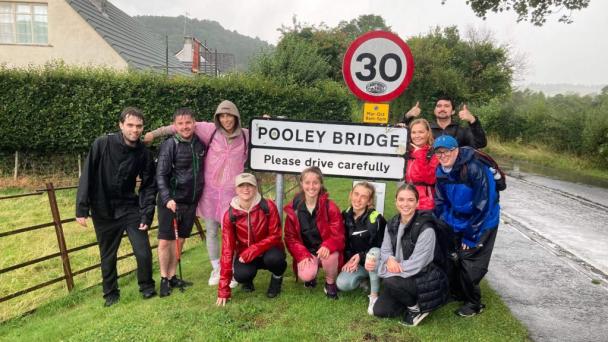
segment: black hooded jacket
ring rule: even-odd
[[[95,218],[103,220],[113,220],[121,218],[128,214],[137,213],[141,216],[141,223],[150,225],[154,216],[156,187],[154,175],[155,171],[153,160],[151,153],[139,140],[135,146],[130,146],[125,143],[121,132],[107,134],[98,138],[94,141],[84,164],[83,172],[80,178],[76,201],[76,217],[88,217],[89,214]],[[138,195],[135,191],[136,183],[138,176],[141,180]]]

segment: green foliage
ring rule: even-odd
[[[414,76],[409,87],[392,105],[391,112],[396,113],[404,113],[419,100],[424,113],[431,114],[438,96],[446,94],[450,96],[458,103],[485,103],[495,98],[502,98],[511,92],[511,83],[513,72],[513,66],[510,60],[508,47],[504,46],[497,46],[490,37],[481,37],[479,33],[471,32],[470,39],[463,39],[456,27],[449,27],[442,29],[437,27],[425,35],[420,35],[409,39],[408,44],[412,50],[415,66]]]
[[[188,19],[183,16],[174,17],[156,16],[134,16],[140,22],[156,37],[158,41],[164,43],[166,34],[168,37],[170,53],[175,53],[181,50],[184,42],[184,22],[185,24],[186,34],[194,37],[206,43],[210,49],[223,53],[231,53],[235,55],[237,70],[245,71],[251,58],[263,49],[269,49],[271,45],[257,37],[253,38],[225,29],[216,21],[192,19]]]
[[[466,3],[470,6],[477,16],[482,17],[485,21],[488,10],[496,13],[513,10],[518,16],[517,22],[529,20],[533,25],[542,26],[546,21],[546,17],[550,15],[554,12],[558,12],[563,10],[567,10],[569,14],[564,14],[559,18],[559,22],[572,23],[571,15],[573,10],[580,10],[589,6],[590,0],[467,0]],[[443,4],[448,0],[442,0]]]
[[[168,78],[162,75],[147,73],[122,73],[99,69],[92,70],[72,69],[59,66],[50,66],[42,69],[18,70],[0,69],[0,151],[44,152],[62,152],[66,153],[87,151],[92,141],[99,135],[116,130],[119,113],[127,106],[136,106],[143,110],[146,116],[145,129],[149,130],[169,123],[174,110],[179,107],[192,107],[199,115],[199,120],[209,120],[217,105],[222,99],[229,99],[235,102],[239,108],[244,123],[248,123],[249,119],[265,113],[288,116],[288,118],[350,121],[352,100],[344,88],[334,82],[322,82],[313,87],[280,84],[256,75],[233,74],[221,78],[199,77],[178,77]]]
[[[545,145],[558,151],[583,156],[587,159],[597,162],[601,165],[608,166],[608,87],[605,87],[600,95],[594,96],[582,96],[571,94],[547,97],[542,93],[536,93],[529,90],[515,92],[509,97],[502,100],[493,100],[475,110],[482,122],[488,133],[496,135],[502,139],[534,144]]]

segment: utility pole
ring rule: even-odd
[[[189,13],[187,12],[185,12],[184,15],[184,23],[183,36],[186,36],[186,29],[187,21]]]

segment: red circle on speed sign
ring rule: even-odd
[[[351,92],[360,99],[371,102],[381,102],[390,101],[399,96],[407,87],[412,79],[414,71],[414,61],[409,47],[403,40],[393,33],[384,31],[373,31],[364,34],[355,39],[348,48],[344,57],[342,70],[344,79]]]

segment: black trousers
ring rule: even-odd
[[[373,308],[375,317],[394,317],[403,315],[407,307],[414,306],[417,302],[417,292],[415,279],[412,277],[404,278],[397,276],[393,276],[395,277],[383,278],[383,288]]]
[[[149,241],[148,232],[139,230],[140,217],[138,213],[126,215],[122,218],[114,220],[101,220],[93,218],[95,229],[100,251],[102,276],[103,282],[103,297],[113,294],[119,294],[118,284],[117,263],[117,254],[121,241],[123,233],[126,231],[132,247],[137,263],[137,275],[140,293],[154,288],[155,284],[152,275],[152,254]]]
[[[479,284],[487,272],[489,265],[497,233],[497,228],[486,231],[480,240],[478,247],[466,250],[458,249],[458,261],[450,280],[451,289],[454,295],[466,303],[470,303],[478,307],[481,305],[481,292]]]
[[[257,274],[258,269],[264,269],[268,270],[273,274],[277,276],[283,275],[287,266],[286,259],[286,255],[284,251],[276,247],[273,247],[249,263],[241,263],[236,257],[233,265],[234,271],[234,277],[237,282],[242,283],[251,283]]]

